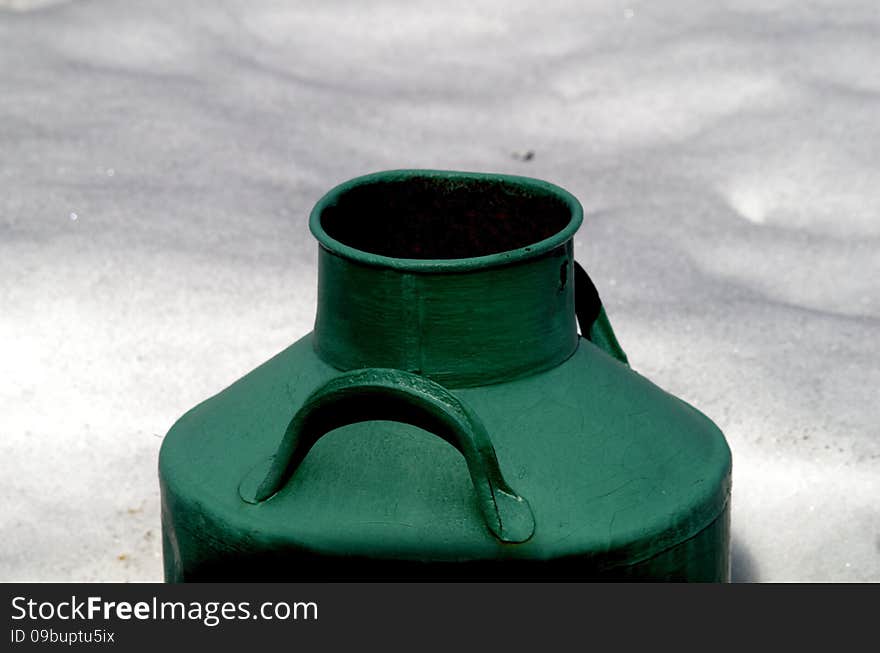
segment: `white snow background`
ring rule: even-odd
[[[587,211],[575,250],[600,290],[619,337],[637,370],[707,413],[725,431],[734,455],[733,579],[769,581],[880,581],[880,25],[876,0],[667,1],[258,1],[0,0],[0,580],[161,580],[157,453],[173,420],[311,330],[314,319],[317,245],[306,228],[308,211],[325,190],[353,176],[388,168],[419,167],[506,172],[544,178],[573,191]]]

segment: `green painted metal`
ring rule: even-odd
[[[573,259],[573,236],[583,220],[580,204],[568,192],[546,182],[511,176],[433,171],[392,171],[355,179],[332,190],[315,207],[309,224],[320,245],[316,329],[222,392],[189,411],[170,430],[159,457],[166,580],[365,578],[506,578],[727,580],[731,454],[721,432],[701,413],[631,370],[590,279]]]

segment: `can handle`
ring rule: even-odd
[[[627,356],[617,340],[596,288],[586,271],[579,263],[574,262],[575,311],[582,336],[625,365],[629,365]]]
[[[417,374],[395,369],[369,368],[340,374],[312,392],[292,418],[274,455],[249,473],[239,485],[240,498],[249,503],[258,504],[269,499],[284,487],[318,439],[331,430],[353,423],[376,420],[398,421],[424,429],[452,444],[464,456],[485,524],[490,532],[503,543],[521,543],[530,539],[535,529],[534,517],[528,502],[509,486],[502,475],[494,448],[485,427],[473,411],[441,385]]]

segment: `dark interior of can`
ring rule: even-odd
[[[571,210],[565,202],[548,192],[526,185],[487,179],[416,177],[358,185],[342,193],[334,204],[327,206],[320,215],[321,226],[330,237],[348,246],[366,252],[394,258],[417,259],[450,259],[478,257],[526,247],[545,239],[564,229],[571,219]]]

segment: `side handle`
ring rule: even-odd
[[[579,263],[574,262],[575,306],[576,316],[583,336],[594,344],[619,361],[628,366],[628,358],[619,343],[615,335],[603,306],[597,290],[587,273]]]
[[[353,423],[376,420],[398,421],[422,428],[452,444],[464,457],[485,525],[498,540],[508,543],[526,542],[535,530],[534,518],[528,502],[511,488],[502,475],[493,445],[484,426],[473,412],[441,385],[415,374],[395,369],[369,368],[341,374],[314,391],[292,418],[274,455],[249,473],[239,487],[240,496],[248,503],[258,504],[268,500],[285,486],[314,444],[329,431]]]

